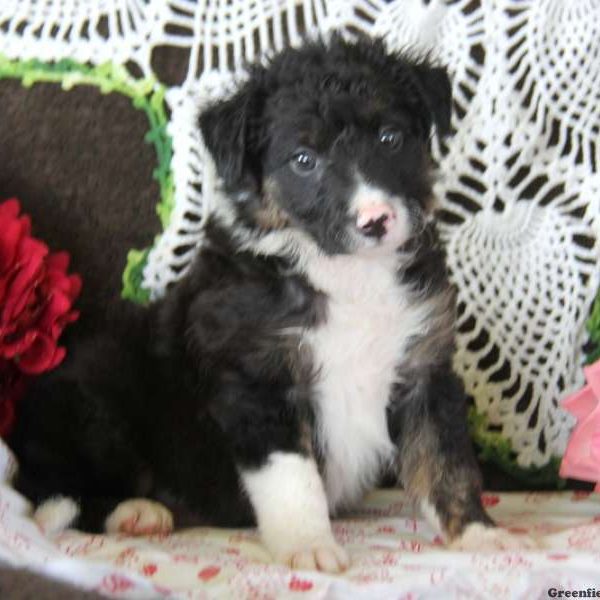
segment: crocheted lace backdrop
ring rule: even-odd
[[[2,0],[0,7],[0,52],[12,59],[38,58],[47,62],[67,58],[82,62],[124,64],[152,78],[152,51],[159,46],[174,46],[189,53],[187,76],[181,85],[167,87],[166,101],[171,117],[167,128],[173,142],[174,205],[166,229],[150,252],[144,272],[145,284],[155,297],[183,273],[201,236],[201,223],[209,210],[214,182],[195,123],[199,105],[229,91],[244,62],[290,43],[299,43],[303,34],[339,29],[385,36],[392,49],[410,45],[427,50],[449,67],[453,78],[455,135],[446,142],[432,144],[442,173],[436,188],[441,204],[441,232],[447,247],[453,277],[458,286],[461,314],[455,364],[484,419],[479,422],[480,439],[497,430],[510,441],[520,466],[540,466],[563,453],[571,421],[557,405],[560,397],[584,383],[580,367],[586,319],[599,283],[600,191],[600,0],[329,0]]]

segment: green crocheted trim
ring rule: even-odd
[[[152,143],[156,151],[158,166],[152,173],[160,188],[160,198],[156,210],[163,228],[168,225],[174,204],[174,186],[171,168],[172,142],[167,132],[167,116],[164,100],[165,88],[152,77],[135,79],[125,67],[111,63],[93,66],[66,59],[55,62],[45,62],[38,60],[11,60],[0,53],[0,78],[17,78],[27,88],[38,82],[48,82],[59,83],[65,91],[76,85],[91,85],[97,87],[104,94],[119,93],[131,98],[133,106],[146,114],[149,124],[149,130],[145,137],[146,143]],[[126,266],[123,275],[122,297],[143,304],[149,300],[149,291],[142,287],[143,279],[143,272],[149,253],[149,249],[132,250],[128,253]]]
[[[121,294],[123,298],[142,304],[149,302],[150,298],[149,291],[143,287],[143,272],[147,262],[150,251],[150,249],[139,250],[133,249],[128,252],[126,266],[122,278],[122,290]]]
[[[586,360],[588,364],[600,359],[600,291],[594,305],[591,316],[588,322],[588,329],[590,337],[591,349]]]
[[[553,457],[550,462],[542,467],[532,467],[528,468],[519,466],[516,461],[517,454],[513,449],[511,443],[499,432],[490,430],[488,419],[484,414],[477,412],[476,407],[471,407],[468,414],[470,433],[472,438],[476,445],[478,452],[478,456],[481,461],[494,463],[507,473],[526,484],[533,486],[564,487],[566,482],[558,476],[561,458]]]

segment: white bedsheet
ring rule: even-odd
[[[484,500],[492,516],[511,530],[536,536],[544,545],[544,550],[536,552],[459,553],[446,550],[437,535],[400,491],[379,490],[370,495],[356,514],[334,522],[335,537],[351,552],[352,564],[348,572],[338,577],[310,572],[296,572],[271,563],[254,530],[233,530],[201,528],[182,531],[170,536],[131,539],[121,536],[88,535],[75,531],[67,531],[50,539],[45,538],[29,517],[30,505],[8,486],[12,462],[5,446],[0,445],[0,477],[5,481],[0,487],[0,560],[49,574],[116,598],[213,598],[267,600],[274,598],[391,599],[413,600],[419,598],[467,599],[547,598],[549,589],[578,590],[596,589],[600,597],[600,495],[577,492],[550,493],[484,494]]]

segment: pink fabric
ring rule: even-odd
[[[562,402],[562,406],[577,418],[577,424],[573,430],[561,465],[560,472],[561,477],[569,477],[582,480],[597,482],[595,491],[600,493],[600,360],[592,365],[584,368],[587,384],[582,390],[568,397]]]

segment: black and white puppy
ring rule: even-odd
[[[73,522],[85,529],[148,533],[194,524],[236,526],[258,523],[264,542],[275,558],[293,566],[336,572],[348,566],[348,557],[333,537],[329,516],[356,503],[387,472],[392,472],[441,528],[448,540],[464,547],[494,545],[502,536],[482,508],[480,478],[467,432],[465,395],[451,367],[456,303],[432,220],[432,197],[428,142],[433,125],[441,136],[449,130],[451,103],[450,84],[445,71],[404,55],[388,53],[381,41],[347,42],[337,36],[281,52],[266,65],[253,67],[248,80],[231,99],[215,103],[200,115],[200,128],[225,191],[206,227],[204,243],[188,276],[136,320],[135,331],[109,333],[73,348],[68,361],[58,372],[40,382],[20,407],[16,430],[10,440],[21,464],[16,486],[39,504],[35,519],[48,528]]]

